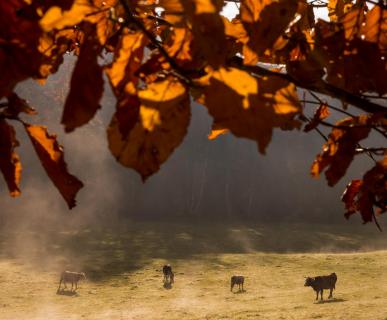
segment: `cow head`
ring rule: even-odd
[[[305,283],[304,286],[312,286],[314,282],[315,279],[310,277],[306,277],[305,279]]]

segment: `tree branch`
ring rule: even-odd
[[[148,31],[141,21],[132,13],[130,8],[126,0],[120,0],[125,12],[126,16],[126,23],[128,27],[131,24],[135,25],[139,30],[143,32],[153,45],[158,49],[161,54],[171,66],[174,71],[175,71],[176,75],[189,85],[192,85],[192,80],[184,75],[184,71],[178,66],[173,58],[169,56],[169,55],[163,46],[155,37],[150,31]]]
[[[309,83],[304,83],[299,81],[292,77],[288,74],[275,72],[262,67],[257,65],[251,66],[247,66],[243,64],[243,59],[239,57],[235,56],[229,60],[229,65],[249,72],[258,76],[275,76],[293,83],[297,86],[304,89],[309,90],[333,97],[333,98],[342,100],[368,113],[380,113],[387,114],[387,108],[362,98],[358,96],[336,87],[332,85],[321,80],[317,84]]]

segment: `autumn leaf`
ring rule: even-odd
[[[345,13],[349,11],[352,6],[352,1],[350,0],[329,0],[327,8],[328,8],[328,15],[331,21],[333,22],[337,22]]]
[[[213,73],[208,86],[204,90],[204,102],[210,114],[218,125],[230,130],[235,136],[248,138],[258,142],[259,150],[263,155],[271,139],[273,128],[291,129],[300,127],[300,123],[293,118],[302,111],[297,95],[296,88],[293,84],[278,78],[262,78],[258,79],[253,77],[246,72],[233,68],[221,68]]]
[[[0,119],[0,169],[3,175],[8,187],[11,196],[14,197],[20,195],[19,185],[21,177],[21,169],[22,169],[19,157],[14,150],[20,144],[16,139],[15,131],[13,127],[7,123],[4,119]]]
[[[175,59],[175,60],[180,66],[190,61],[193,59],[191,46],[192,38],[192,33],[188,29],[175,27],[171,30],[169,34],[170,36],[166,38],[165,48],[169,56]]]
[[[184,11],[184,7],[182,1],[183,0],[160,0],[159,5],[165,10],[163,13],[163,18],[167,21],[173,25],[177,27],[186,25],[186,14]]]
[[[208,139],[210,140],[214,140],[221,135],[223,135],[229,132],[229,130],[214,122],[212,126],[212,128],[210,134],[208,135]]]
[[[111,85],[116,96],[118,97],[124,93],[136,94],[137,88],[138,77],[136,73],[141,64],[144,52],[144,47],[147,42],[142,32],[129,33],[124,33],[118,46],[116,49],[113,62],[104,69],[108,77]]]
[[[38,76],[39,66],[41,62],[42,54],[36,50],[41,32],[37,19],[23,17],[23,11],[27,5],[24,0],[9,0],[7,1],[0,1],[0,93],[0,98],[10,95],[17,83],[30,77],[34,77]]]
[[[263,54],[266,49],[271,49],[277,40],[285,31],[288,27],[290,23],[294,18],[298,8],[297,1],[289,0],[281,0],[277,1],[273,0],[264,0],[260,1],[250,0],[242,0],[241,2],[240,13],[242,22],[249,36],[248,46],[252,51],[256,53],[255,56],[251,54],[249,59],[244,61],[246,64],[253,65],[259,61],[259,56]]]
[[[119,25],[111,16],[113,11],[115,15],[119,14],[119,11],[116,7],[119,2],[118,0],[93,0],[94,13],[89,15],[85,17],[85,21],[95,25],[96,30],[96,34],[100,44],[104,46],[111,35],[113,35],[116,30],[117,32]]]
[[[363,40],[368,42],[377,43],[379,47],[382,52],[387,52],[387,8],[384,6],[375,5],[366,15],[364,23],[361,26],[360,32],[360,36]]]
[[[25,113],[29,115],[35,115],[37,114],[36,110],[29,105],[27,101],[21,98],[14,92],[6,98],[8,101],[7,106],[3,112],[4,115],[9,118],[18,118],[19,114],[21,113]]]
[[[321,103],[319,107],[317,108],[313,117],[311,121],[305,126],[304,131],[304,132],[308,132],[312,130],[317,127],[320,123],[321,120],[323,120],[328,117],[330,113],[328,107],[329,106],[325,103]]]
[[[341,198],[341,199],[345,204],[346,210],[346,214],[344,215],[348,218],[349,216],[357,211],[357,205],[355,201],[358,194],[362,185],[363,181],[359,179],[355,179],[357,180],[352,180],[347,186]]]
[[[117,160],[125,166],[133,168],[141,175],[144,180],[151,175],[159,170],[161,164],[167,160],[173,151],[182,141],[186,134],[190,119],[190,115],[189,98],[185,87],[179,82],[175,80],[165,79],[165,80],[149,84],[147,88],[139,91],[138,96],[141,103],[135,124],[124,138],[121,134],[116,116],[114,116],[107,131],[110,150]]]
[[[96,11],[99,9],[94,7],[92,2],[88,0],[74,0],[72,5],[70,9],[64,10],[58,6],[53,6],[48,9],[43,16],[40,21],[40,26],[45,32],[49,32],[55,29],[59,30],[65,27],[79,24],[86,16],[94,11]]]
[[[345,203],[346,209],[345,217],[348,218],[357,212],[361,214],[364,223],[372,221],[375,219],[375,212],[374,208],[375,206],[380,214],[387,211],[387,156],[382,160],[377,162],[373,168],[366,172],[362,180],[353,180],[347,187],[342,197],[342,201]]]
[[[365,41],[357,37],[351,37],[350,41],[346,40],[346,30],[341,29],[337,30],[337,25],[320,20],[316,25],[316,40],[315,49],[312,54],[315,59],[319,63],[321,68],[326,70],[326,81],[333,85],[346,91],[356,93],[371,92],[375,92],[381,95],[387,93],[387,81],[385,81],[387,64],[383,54],[376,43]],[[368,63],[371,55],[373,58],[372,63]],[[351,11],[345,16],[353,12]]]
[[[79,190],[83,187],[83,183],[79,179],[72,175],[67,170],[67,165],[64,159],[63,148],[58,143],[55,135],[50,135],[45,127],[34,125],[24,124],[25,129],[40,160],[47,174],[67,203],[68,206],[71,210],[76,204],[75,197]]]
[[[93,118],[100,106],[99,102],[103,93],[103,69],[98,63],[98,58],[102,49],[98,41],[91,33],[85,40],[83,44],[76,64],[72,75],[70,91],[67,97],[65,104],[61,122],[64,126],[66,132],[72,132],[74,129],[87,123]]]
[[[210,65],[216,67],[224,64],[226,57],[226,40],[224,32],[224,26],[222,18],[218,14],[210,12],[212,13],[202,13],[193,15],[191,19],[192,23],[192,31],[194,40],[192,44],[192,49],[197,57],[200,57]],[[205,24],[206,28],[202,28]]]
[[[325,168],[329,167],[325,173],[329,185],[332,186],[336,184],[345,174],[356,153],[356,149],[359,142],[367,137],[371,129],[370,122],[370,116],[362,116],[344,119],[340,121],[336,124],[336,128],[333,128],[329,136],[328,141],[324,144],[322,153],[319,154],[312,165],[311,172],[312,176],[317,177]]]

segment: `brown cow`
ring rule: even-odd
[[[320,292],[321,295],[321,300],[323,300],[323,289],[329,289],[330,293],[328,299],[332,297],[332,293],[335,288],[335,286],[337,279],[337,275],[334,273],[331,274],[327,276],[325,276],[307,277],[304,286],[308,286],[312,287],[315,292],[316,290],[316,300],[318,300],[318,296]]]
[[[231,277],[231,292],[233,289],[234,285],[238,285],[239,289],[240,292],[242,288],[242,291],[244,291],[243,287],[244,283],[244,276],[235,276],[235,275]]]

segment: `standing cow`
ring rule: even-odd
[[[311,277],[307,277],[304,286],[309,286],[313,288],[313,289],[316,293],[316,300],[318,300],[318,296],[320,292],[321,295],[321,300],[323,300],[323,290],[325,289],[329,289],[330,293],[328,299],[332,297],[332,293],[335,288],[335,285],[337,281],[337,274],[333,273],[327,276],[317,276],[313,278]]]
[[[172,272],[172,268],[170,264],[166,264],[168,265],[164,265],[163,267],[164,283],[168,283],[170,284],[174,283],[174,273]]]
[[[234,285],[238,285],[239,291],[244,291],[243,284],[244,286],[244,277],[242,276],[232,276],[231,279],[231,292],[233,289]]]
[[[74,285],[75,283],[75,290],[79,289],[78,288],[78,282],[81,280],[85,280],[86,278],[85,273],[81,272],[82,273],[77,272],[65,271],[61,274],[58,290],[59,291],[60,291],[62,282],[64,283],[65,290],[67,288],[66,283],[71,283],[71,291],[73,291]]]

